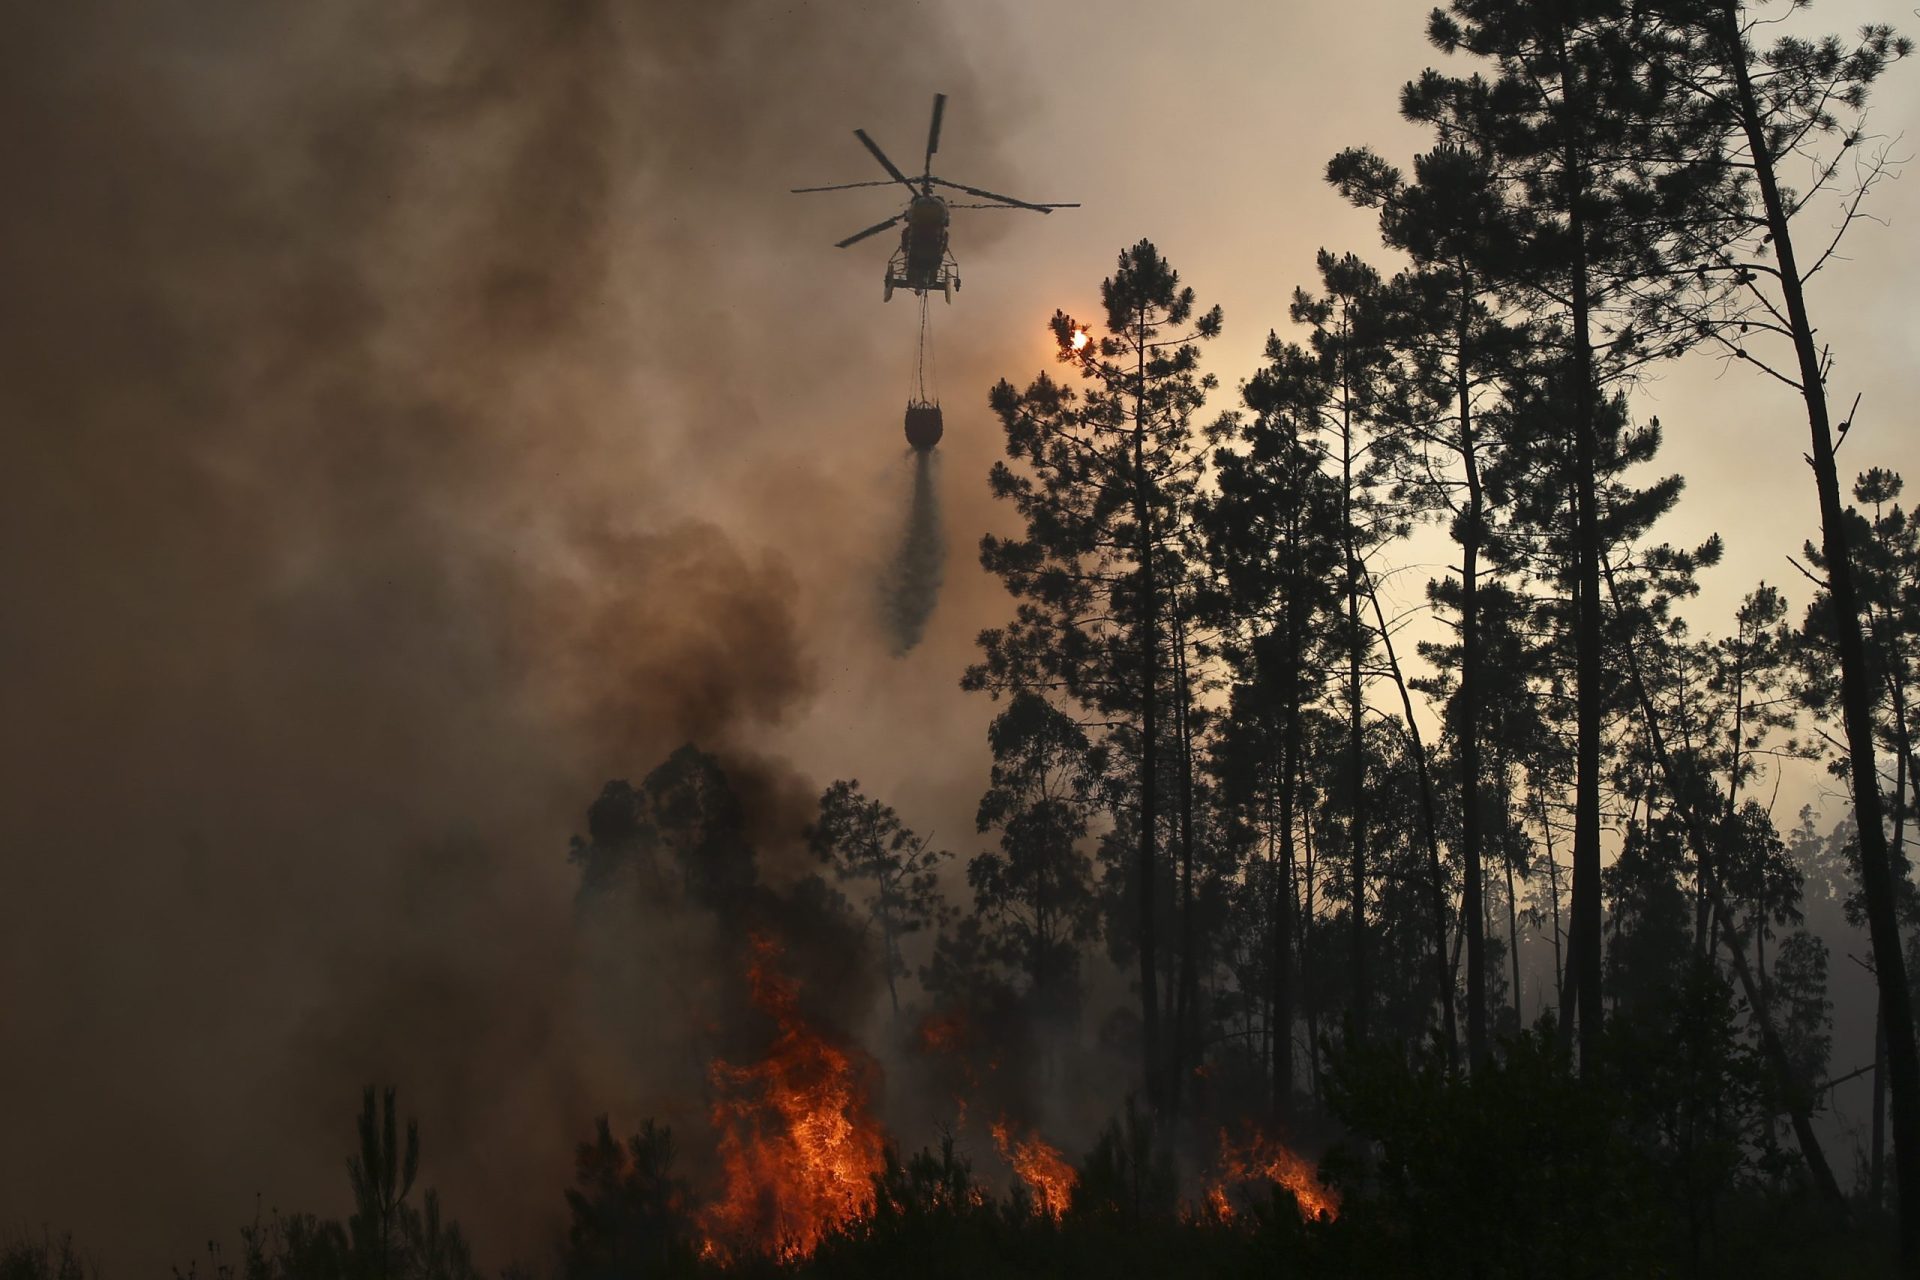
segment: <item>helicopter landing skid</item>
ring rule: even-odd
[[[949,304],[961,285],[956,262],[949,256],[931,280],[913,278],[906,270],[902,255],[897,254],[889,262],[883,281],[883,302],[890,301],[896,288],[909,290],[919,297],[930,291],[940,292]]]

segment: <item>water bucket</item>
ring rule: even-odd
[[[909,401],[905,411],[904,429],[907,441],[916,451],[929,452],[943,437],[943,423],[941,407],[936,403]]]

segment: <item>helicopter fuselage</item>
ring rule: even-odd
[[[944,199],[930,194],[921,194],[914,197],[906,210],[899,248],[887,263],[884,294],[889,300],[894,288],[907,288],[920,295],[932,289],[951,297],[951,290],[959,285],[957,267],[948,252],[949,209]]]
[[[956,263],[949,252],[948,229],[951,209],[946,199],[934,194],[935,187],[961,192],[984,203],[958,205],[962,208],[1019,208],[1043,214],[1075,204],[1027,202],[933,175],[930,166],[938,149],[946,96],[935,94],[921,174],[915,179],[899,168],[863,129],[854,129],[854,135],[885,172],[888,178],[791,189],[797,193],[835,191],[857,188],[904,186],[911,196],[905,210],[837,241],[835,247],[845,249],[904,222],[899,246],[890,257],[883,279],[883,299],[890,299],[895,288],[906,288],[923,297],[930,291],[942,292],[950,303],[960,284]]]

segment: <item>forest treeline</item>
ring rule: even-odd
[[[1348,149],[1328,162],[1326,180],[1379,223],[1366,254],[1324,251],[1235,395],[1224,394],[1202,355],[1226,324],[1148,240],[1122,251],[1094,316],[1053,315],[1061,372],[991,389],[1006,452],[989,479],[1019,531],[982,540],[979,559],[1014,601],[1010,619],[983,632],[963,686],[994,699],[990,773],[961,901],[948,901],[947,857],[851,780],[827,788],[806,838],[869,939],[891,1012],[913,1005],[1062,1034],[1092,1018],[1139,1095],[1082,1162],[1075,1207],[1057,1221],[982,1192],[952,1146],[888,1160],[874,1212],[787,1269],[842,1274],[1826,1274],[1920,1267],[1920,1053],[1909,986],[1919,910],[1905,847],[1919,810],[1920,540],[1893,470],[1837,456],[1853,421],[1808,283],[1832,262],[1894,161],[1865,125],[1869,86],[1912,47],[1884,26],[1830,39],[1778,34],[1773,12],[1736,0],[1460,0],[1428,19],[1443,65],[1404,87],[1400,107],[1429,143],[1411,158]],[[1635,409],[1634,386],[1665,362],[1722,359],[1777,389],[1777,413],[1749,433],[1749,451],[1807,465],[1819,509],[1791,589],[1756,583],[1732,616],[1705,627],[1688,606],[1724,548],[1663,540],[1686,481],[1660,470],[1664,425]],[[470,1276],[466,1244],[429,1197],[412,1206],[418,1140],[367,1094],[348,1222],[275,1218],[224,1269],[255,1278]],[[604,1125],[580,1150],[565,1274],[612,1277],[701,1271],[671,1133],[651,1125],[625,1140]],[[1180,1132],[1229,1117],[1283,1134],[1339,1134],[1326,1174],[1346,1197],[1337,1221],[1303,1222],[1284,1201],[1227,1227],[1181,1211],[1172,1158]],[[1804,922],[1810,884],[1866,929],[1878,999],[1870,1154],[1860,1167],[1824,1147],[1815,1122],[1830,1091],[1829,948]],[[1779,828],[1769,779],[1794,759],[1831,770],[1852,803],[1834,839]],[[1397,614],[1383,579],[1416,528],[1439,526],[1453,549],[1417,620]],[[71,1276],[52,1241],[15,1246],[0,1277]],[[1551,990],[1523,998],[1522,927],[1551,942]],[[1126,972],[1127,1005],[1096,1008],[1094,972],[1107,963]],[[598,844],[575,848],[590,889]]]
[[[1325,251],[1227,413],[1202,357],[1225,323],[1148,240],[1122,252],[1094,316],[1053,315],[1063,372],[991,391],[1007,454],[990,478],[1020,532],[982,540],[981,561],[1016,601],[1011,621],[983,632],[964,686],[1000,699],[979,826],[999,844],[967,865],[973,910],[939,933],[924,980],[937,1001],[1008,985],[1038,1012],[1076,1009],[1082,961],[1096,941],[1133,974],[1135,1080],[1162,1122],[1215,1106],[1230,1080],[1285,1131],[1326,1105],[1331,1058],[1352,1077],[1379,1047],[1418,1046],[1400,1068],[1475,1099],[1529,1053],[1563,1052],[1578,1105],[1612,1110],[1592,1139],[1627,1142],[1680,1216],[1671,1257],[1717,1271],[1731,1196],[1791,1201],[1829,1224],[1877,1220],[1887,1196],[1902,1258],[1920,1267],[1920,1071],[1908,982],[1915,907],[1905,843],[1920,794],[1911,720],[1920,548],[1893,470],[1839,462],[1854,410],[1828,388],[1835,362],[1806,286],[1832,261],[1892,161],[1865,125],[1869,86],[1912,47],[1885,26],[1820,40],[1773,32],[1774,17],[1739,4],[1462,1],[1429,17],[1429,36],[1451,62],[1404,87],[1400,107],[1431,143],[1405,163],[1356,147],[1332,158],[1325,177],[1349,202],[1378,214],[1380,245],[1368,255]],[[1775,385],[1779,414],[1746,447],[1808,462],[1819,518],[1798,562],[1806,605],[1762,582],[1720,626],[1697,633],[1684,615],[1723,545],[1662,540],[1686,480],[1660,472],[1661,421],[1635,412],[1634,386],[1669,361],[1718,358]],[[1769,808],[1769,775],[1795,757],[1826,763],[1852,800],[1844,898],[1867,933],[1878,1000],[1871,1155],[1860,1180],[1823,1148],[1815,1122],[1828,1090],[1828,946],[1802,925],[1805,878]],[[1439,523],[1454,547],[1411,646],[1382,582],[1414,528]],[[1525,1033],[1518,945],[1522,916],[1553,940],[1552,988],[1540,1026]],[[891,855],[872,844],[844,847],[843,874],[869,880],[876,914],[937,923],[892,890]],[[1340,1119],[1364,1134],[1414,1119],[1347,1094]]]
[[[1381,262],[1324,251],[1231,411],[1211,418],[1201,352],[1224,325],[1149,241],[1123,251],[1093,320],[1054,315],[1064,373],[992,391],[1008,454],[991,479],[1024,528],[983,542],[981,560],[1018,602],[1011,622],[985,632],[965,685],[1007,699],[992,732],[996,784],[980,816],[1002,847],[968,868],[978,916],[940,939],[933,974],[963,970],[976,936],[1048,1004],[1069,1006],[1077,943],[1092,931],[1136,973],[1140,1088],[1157,1116],[1179,1116],[1198,1078],[1260,1077],[1274,1123],[1289,1126],[1334,1054],[1434,1039],[1453,1081],[1496,1070],[1520,1021],[1517,922],[1529,915],[1554,939],[1550,1035],[1572,1053],[1582,1086],[1640,1104],[1685,1082],[1697,1106],[1648,1119],[1645,1138],[1681,1165],[1717,1143],[1726,1168],[1688,1174],[1685,1195],[1710,1222],[1714,1191],[1747,1177],[1810,1197],[1838,1220],[1884,1192],[1879,1104],[1866,1186],[1845,1187],[1812,1122],[1825,1094],[1827,947],[1800,924],[1803,881],[1758,784],[1785,757],[1825,759],[1853,800],[1850,908],[1867,928],[1880,1011],[1874,1093],[1888,1095],[1901,1250],[1920,1262],[1920,1077],[1907,975],[1913,906],[1904,836],[1920,793],[1910,718],[1920,548],[1892,470],[1864,467],[1846,492],[1837,453],[1853,409],[1828,399],[1832,365],[1805,287],[1830,261],[1890,162],[1864,127],[1868,87],[1911,47],[1884,26],[1827,39],[1769,35],[1770,19],[1737,4],[1542,4],[1466,0],[1429,17],[1429,36],[1463,74],[1430,70],[1402,91],[1401,111],[1432,143],[1403,166],[1362,148],[1332,158],[1327,181],[1379,219]],[[1696,635],[1681,614],[1723,545],[1661,540],[1685,480],[1658,471],[1663,425],[1634,411],[1635,383],[1688,353],[1745,366],[1779,387],[1779,423],[1804,422],[1801,435],[1755,432],[1751,448],[1807,460],[1821,515],[1800,565],[1812,600],[1795,616],[1779,588],[1759,583],[1716,634]],[[1398,544],[1425,522],[1443,524],[1455,553],[1430,587],[1421,679],[1381,589]],[[1682,1044],[1681,1078],[1642,1078]],[[1095,874],[1080,860],[1086,832],[1098,833]]]

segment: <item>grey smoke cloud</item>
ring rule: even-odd
[[[919,113],[935,87],[963,96],[971,81],[924,7],[887,4],[344,3],[285,10],[218,0],[190,7],[79,0],[7,8],[0,31],[0,400],[10,454],[0,480],[0,1010],[0,1094],[10,1098],[0,1200],[9,1219],[70,1225],[115,1271],[164,1266],[265,1204],[338,1211],[349,1117],[361,1082],[390,1079],[423,1122],[425,1174],[492,1252],[537,1248],[576,1142],[599,1109],[631,1122],[683,1077],[634,1056],[582,991],[592,949],[577,936],[564,842],[605,777],[639,775],[685,738],[752,756],[756,735],[791,721],[822,686],[818,630],[889,537],[868,481],[893,459],[889,414],[895,357],[850,336],[853,309],[873,305],[825,246],[867,210],[796,206],[787,185],[867,175],[847,128]],[[965,137],[980,155],[997,129],[992,106],[971,97]],[[768,792],[811,794],[770,759]],[[831,460],[857,440],[867,468]],[[903,148],[918,127],[875,130]]]

